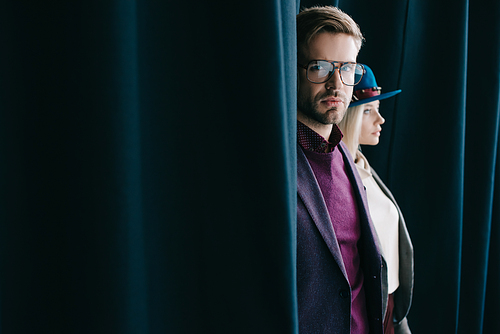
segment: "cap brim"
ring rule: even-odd
[[[349,107],[352,107],[364,104],[377,100],[382,100],[393,96],[402,92],[402,90],[398,90],[394,91],[385,93],[375,96],[370,97],[362,100],[350,102]]]

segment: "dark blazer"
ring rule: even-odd
[[[298,189],[297,210],[297,285],[300,333],[327,333],[350,334],[350,317],[351,291],[337,240],[321,190],[309,163],[300,145],[297,145],[297,158],[298,162],[297,175]],[[361,238],[359,244],[359,250],[364,278],[364,285],[367,303],[367,309],[371,334],[381,334],[383,330],[383,315],[382,296],[388,293],[382,282],[386,278],[385,263],[382,258],[377,236],[369,215],[365,189],[362,183],[352,159],[342,141],[338,146],[346,164],[346,171],[352,183],[359,211],[361,230]]]
[[[412,301],[414,278],[414,269],[413,248],[403,215],[394,197],[390,191],[382,181],[376,172],[371,167],[371,172],[374,179],[384,193],[395,205],[399,216],[399,286],[394,295],[394,310],[393,312],[395,325],[395,334],[407,334],[411,333],[407,321],[406,317],[409,311]],[[384,300],[384,310],[388,300]]]

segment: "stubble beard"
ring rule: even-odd
[[[316,96],[313,100],[311,97],[298,96],[297,105],[298,109],[301,113],[312,121],[320,124],[327,125],[338,124],[343,118],[346,112],[347,108],[347,100],[343,93],[338,91],[333,94],[328,94],[328,93],[320,96]],[[321,100],[329,97],[335,97],[340,98],[344,102],[343,107],[333,107],[328,109],[324,112],[319,112]]]

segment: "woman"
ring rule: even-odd
[[[381,89],[377,84],[372,70],[364,64],[365,72],[361,81],[355,88],[353,99],[343,120],[339,125],[344,135],[343,140],[347,146],[354,160],[367,192],[368,204],[373,223],[378,234],[387,270],[387,295],[384,301],[385,310],[384,333],[411,333],[406,319],[412,299],[413,281],[413,249],[403,217],[394,197],[375,172],[370,166],[366,158],[358,149],[359,145],[378,145],[380,136],[381,126],[385,121],[379,112],[380,100],[391,97],[401,92],[401,89],[381,95]]]

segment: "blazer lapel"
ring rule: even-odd
[[[297,187],[298,193],[325,242],[347,281],[348,281],[348,277],[344,265],[340,250],[330,217],[318,183],[310,165],[301,147],[297,143],[297,160],[298,164],[297,175]]]

